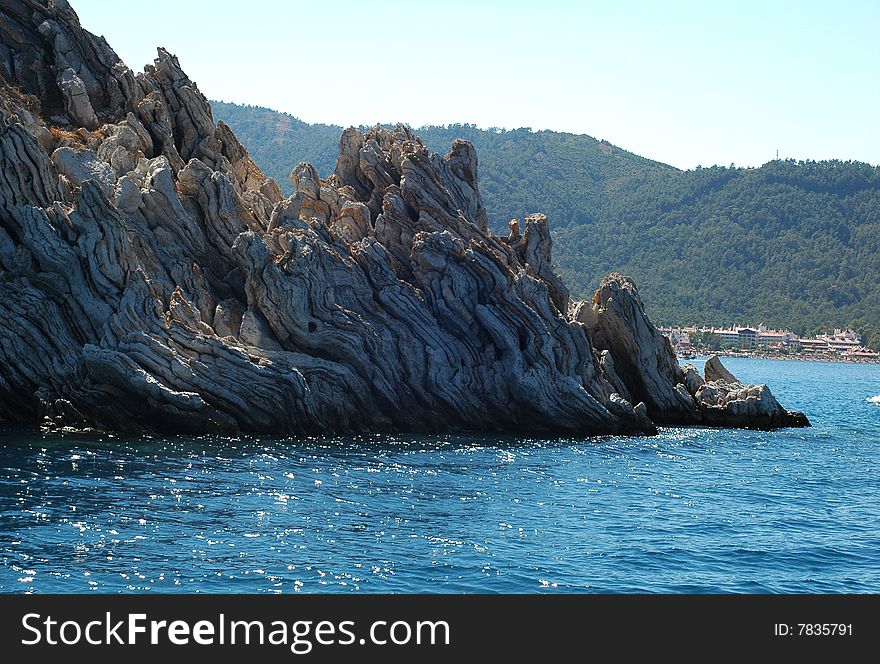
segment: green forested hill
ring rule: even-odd
[[[570,223],[592,223],[606,216],[611,202],[625,190],[632,190],[655,176],[676,173],[675,168],[637,156],[591,137],[546,131],[534,132],[527,129],[508,131],[482,130],[470,125],[452,125],[447,127],[422,127],[416,132],[431,150],[447,153],[454,138],[464,138],[472,142],[478,150],[480,189],[496,230],[506,230],[508,220],[538,211],[546,213],[555,227]],[[289,115],[258,107],[212,102],[216,117],[229,124],[267,175],[275,178],[286,192],[292,191],[288,176],[296,162],[309,161],[324,178],[334,169],[342,127],[327,125],[309,125]]]
[[[210,101],[216,120],[221,120],[229,125],[248,150],[251,156],[268,176],[273,177],[287,194],[292,192],[288,177],[291,170],[299,161],[307,161],[316,167],[323,178],[333,170],[338,152],[338,142],[342,132],[341,126],[308,124],[290,115],[255,106],[244,106],[215,101]]]
[[[880,208],[880,169],[861,163],[773,161],[758,169],[711,168],[672,173],[621,193],[611,203],[607,217],[594,225],[562,225],[556,230],[557,267],[574,289],[588,291],[602,273],[614,268],[632,275],[639,283],[650,312],[658,321],[670,323],[765,323],[807,333],[818,329],[853,324],[873,338],[872,345],[880,343]]]
[[[554,233],[555,264],[576,297],[590,296],[604,275],[615,270],[634,276],[649,310],[656,322],[721,324],[763,322],[805,333],[854,323],[880,345],[880,168],[857,162],[817,162],[773,161],[757,169],[715,167],[683,171],[638,156],[592,137],[553,132],[481,130],[465,124],[447,127],[424,127],[416,131],[430,148],[445,153],[454,137],[468,138],[477,148],[480,161],[480,185],[493,229],[506,232],[507,220],[537,211],[548,213]],[[289,192],[288,172],[299,161],[311,161],[324,177],[333,170],[341,127],[306,124],[291,116],[266,109],[213,102],[216,116],[231,126],[259,164]]]

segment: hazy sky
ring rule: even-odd
[[[616,2],[446,0],[439,2],[398,1],[294,0],[152,0],[144,5],[94,0],[70,0],[86,28],[105,37],[131,68],[140,71],[160,44],[179,56],[183,68],[209,98],[259,105],[286,111],[308,122],[353,125],[403,121],[412,125],[470,123],[483,127],[550,129],[593,135],[636,153],[684,168],[716,164],[759,165],[776,156],[806,159],[850,158],[880,164],[880,1],[775,1],[771,0]]]

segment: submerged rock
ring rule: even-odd
[[[477,154],[469,142],[455,141],[448,156],[433,155],[407,127],[344,131],[335,172],[324,181],[309,164],[297,165],[290,176],[297,193],[284,200],[276,183],[265,177],[227,126],[214,124],[209,104],[172,55],[160,48],[156,62],[138,75],[130,71],[103,40],[83,30],[68,3],[20,0],[4,7],[0,46],[0,419],[68,427],[139,428],[178,431],[320,433],[356,430],[501,430],[592,433],[655,433],[657,424],[702,422],[709,407],[728,409],[707,391],[695,399],[668,343],[650,324],[632,280],[616,275],[606,279],[592,303],[569,303],[569,293],[552,268],[552,244],[545,215],[530,215],[504,238],[491,234],[479,191]],[[753,410],[750,404],[729,425],[751,427]],[[773,415],[768,422],[781,426],[789,421]]]

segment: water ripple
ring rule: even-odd
[[[880,370],[870,366],[731,360],[729,368],[745,380],[765,380],[787,406],[808,412],[814,429],[771,432],[668,428],[655,438],[541,439],[515,437],[362,435],[336,438],[267,439],[263,438],[48,438],[18,431],[0,431],[0,590],[11,592],[538,592],[880,592],[880,489],[875,480],[880,462],[879,397],[844,399],[841,394],[880,394]]]

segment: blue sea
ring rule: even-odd
[[[880,366],[732,358],[724,362],[743,381],[768,383],[783,405],[806,412],[815,428],[766,432],[690,428],[662,430],[658,437],[554,438],[371,435],[333,438],[143,438],[45,437],[36,432],[0,431],[0,592],[394,592],[498,593],[625,592],[880,592]]]

